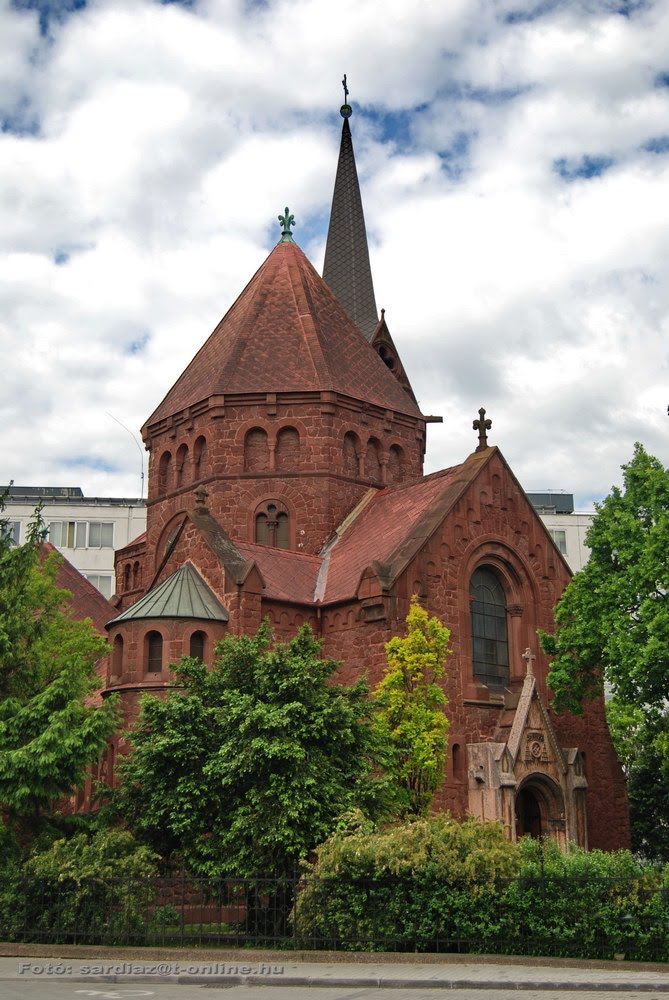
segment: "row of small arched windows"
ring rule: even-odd
[[[163,649],[164,645],[162,633],[158,630],[152,629],[146,633],[144,638],[143,659],[143,671],[146,675],[162,673],[164,664]],[[188,655],[204,662],[206,640],[206,633],[198,629],[190,635]],[[123,671],[124,641],[122,635],[117,635],[114,640],[112,650],[112,675],[117,678],[122,676]]]
[[[405,464],[403,448],[395,444],[385,451],[380,441],[371,436],[364,445],[358,435],[352,431],[346,433],[343,443],[342,460],[345,474],[354,478],[363,478],[373,482],[390,484],[401,482],[405,477]],[[247,431],[244,442],[244,471],[248,473],[294,471],[300,467],[300,433],[293,427],[283,427],[271,443],[268,434],[263,428],[256,427]],[[183,443],[178,447],[174,456],[171,451],[166,451],[160,456],[158,474],[158,494],[162,495],[189,483],[198,481],[206,475],[207,445],[203,435],[196,439],[191,455],[187,444]]]
[[[189,451],[188,445],[182,443],[177,449],[174,458],[170,451],[166,451],[160,456],[158,475],[158,491],[160,495],[192,482],[197,482],[206,475],[207,447],[205,436],[199,436],[194,443],[192,455]]]
[[[345,433],[342,450],[343,472],[353,478],[362,478],[381,483],[398,483],[405,477],[405,462],[403,449],[397,444],[392,445],[386,452],[378,438],[370,437],[364,445],[359,436],[354,431]],[[275,442],[271,442],[267,433],[263,428],[255,427],[246,432],[244,444],[244,472],[267,472],[299,469],[300,451],[300,439],[298,431],[292,427],[284,427],[278,432]]]
[[[400,482],[406,477],[404,450],[397,444],[392,445],[386,452],[378,438],[370,437],[364,446],[356,432],[346,432],[343,444],[343,458],[345,474],[355,478],[363,478],[374,482],[391,484]]]

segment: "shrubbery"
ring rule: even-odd
[[[23,864],[9,865],[0,875],[0,932],[5,940],[20,935],[21,940],[119,944],[130,939],[136,942],[144,927],[144,913],[153,893],[150,879],[157,874],[156,855],[146,847],[137,844],[130,833],[118,830],[104,830],[92,835],[80,832],[69,839],[56,840],[48,849],[30,856]]]
[[[650,868],[626,851],[610,853],[577,849],[563,853],[553,841],[508,843],[500,826],[469,819],[460,824],[444,814],[379,830],[358,817],[320,847],[316,861],[306,873],[296,908],[296,934],[300,940],[351,949],[465,950],[483,953],[516,953],[589,957],[612,957],[619,952],[636,959],[666,957],[669,952],[669,872]]]

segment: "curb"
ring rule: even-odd
[[[132,976],[112,975],[108,976],[68,976],[59,981],[71,983],[105,983],[117,985],[134,984],[213,986],[264,986],[354,989],[375,988],[417,990],[440,989],[444,990],[511,991],[607,992],[664,993],[669,994],[669,981],[662,983],[617,980],[605,982],[550,980],[524,981],[460,979],[439,978],[435,979],[387,977],[315,977],[285,976],[273,978],[258,975],[200,976],[193,975],[163,976],[136,975]]]

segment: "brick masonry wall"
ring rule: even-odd
[[[193,490],[201,483],[209,493],[208,506],[234,540],[253,540],[254,516],[259,505],[270,498],[282,501],[290,513],[294,546],[316,554],[370,486],[421,476],[424,442],[424,422],[350,401],[324,400],[316,393],[299,400],[277,397],[226,402],[224,409],[208,410],[188,420],[156,429],[149,439],[149,502],[147,514],[148,549],[155,551],[164,530],[178,512],[193,506]],[[191,463],[187,456],[192,454],[196,441],[206,440],[206,462]],[[168,484],[161,483],[160,470],[168,453],[173,457],[170,466],[174,473]],[[177,468],[191,473],[190,481],[177,482]],[[352,441],[358,458],[357,474],[352,475]],[[194,480],[195,468],[201,477]]]

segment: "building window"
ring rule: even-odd
[[[506,601],[504,591],[498,578],[492,570],[482,567],[473,572],[470,584],[471,621],[472,635],[473,671],[475,679],[491,688],[502,689],[507,685],[509,676],[509,666]]]
[[[158,491],[161,495],[166,493],[171,489],[172,469],[172,454],[168,451],[162,454],[159,462],[158,479]]]
[[[188,448],[184,443],[178,447],[176,458],[176,485],[179,486],[183,485],[187,480],[188,476],[187,472],[188,464]]]
[[[49,523],[49,540],[56,548],[113,548],[114,538],[114,523],[108,522],[59,521]]]
[[[290,548],[290,533],[289,516],[285,509],[278,501],[269,501],[261,505],[255,516],[255,539],[257,543],[286,549]]]
[[[112,576],[105,574],[96,574],[84,573],[85,577],[92,585],[98,589],[103,596],[108,599],[112,596]]]
[[[117,635],[114,640],[112,654],[112,676],[116,678],[120,678],[123,671],[123,661],[124,641],[122,636]]]
[[[195,440],[193,452],[193,478],[195,482],[206,474],[206,440],[202,435]]]
[[[145,641],[146,663],[146,673],[158,673],[162,671],[163,648],[163,639],[160,632],[153,630],[148,632]]]
[[[21,526],[21,521],[16,521],[8,520],[0,523],[0,531],[4,537],[9,538],[12,543],[17,545],[20,544]]]
[[[550,535],[562,555],[567,555],[567,548],[566,529],[549,529]]]
[[[205,644],[205,633],[202,631],[196,631],[191,636],[189,654],[192,658],[199,660],[200,662],[204,662]]]

